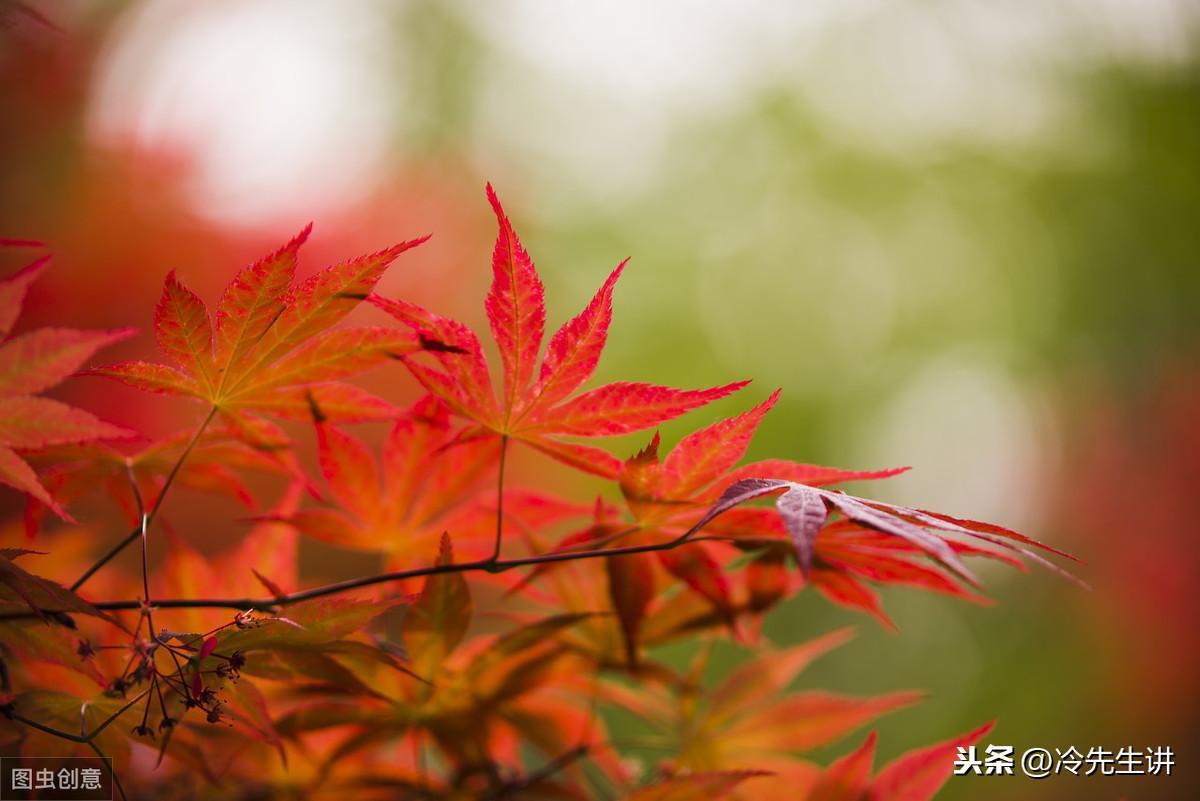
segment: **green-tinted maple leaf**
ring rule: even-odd
[[[55,690],[33,689],[16,695],[13,701],[14,711],[45,725],[74,734],[95,732],[124,706],[124,700],[101,695],[86,700]],[[26,730],[28,736],[23,743],[22,756],[50,757],[91,754],[85,747],[31,730]],[[108,757],[124,765],[130,750],[129,726],[118,720],[104,729],[94,740]]]
[[[691,773],[674,776],[638,790],[626,797],[626,801],[707,801],[728,797],[729,793],[746,781],[770,775],[770,771],[739,770],[737,771],[718,771]]]
[[[221,652],[239,650],[247,652],[266,650],[322,650],[363,628],[374,619],[396,605],[403,603],[408,599],[394,599],[390,601],[359,600],[346,598],[329,598],[306,601],[292,605],[280,617],[263,619],[252,627],[220,636]]]
[[[444,660],[462,641],[470,624],[473,608],[471,596],[467,583],[460,572],[435,573],[426,578],[424,588],[410,610],[404,625],[404,640],[415,673],[431,681]],[[453,552],[448,535],[443,535],[436,565],[443,566],[453,563]]]
[[[274,253],[240,271],[228,285],[218,305],[214,325],[204,302],[170,273],[154,315],[156,342],[175,366],[136,361],[110,365],[90,371],[146,390],[198,399],[226,414],[252,440],[271,442],[273,432],[261,430],[263,423],[254,417],[259,413],[292,420],[371,420],[395,415],[388,403],[340,380],[381,362],[420,350],[425,345],[413,334],[388,328],[362,327],[332,330],[371,290],[397,256],[425,241],[428,237],[407,241],[376,253],[331,266],[298,283],[293,283],[298,251],[311,229],[307,229]]]

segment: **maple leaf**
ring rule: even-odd
[[[130,454],[103,443],[51,448],[33,461],[52,460],[52,465],[42,473],[43,483],[59,502],[70,502],[101,488],[117,504],[131,525],[136,523],[141,513],[129,483],[131,473],[146,507],[153,509],[170,473],[175,472],[174,482],[181,486],[234,499],[249,509],[256,509],[257,503],[242,476],[242,472],[287,476],[304,481],[305,477],[293,453],[287,450],[255,448],[236,436],[235,432],[226,428],[206,431],[193,447],[187,460],[180,464],[179,457],[195,433],[183,432],[157,440]],[[26,507],[25,520],[27,534],[35,537],[45,507],[31,497]]]
[[[470,601],[462,575],[447,573],[429,576],[404,625],[404,639],[416,670],[427,672],[433,681],[407,682],[396,687],[398,697],[383,696],[352,705],[320,700],[288,714],[278,727],[288,735],[348,724],[359,731],[346,741],[345,753],[406,735],[416,737],[418,730],[431,736],[445,755],[464,772],[488,763],[518,765],[520,741],[511,733],[518,732],[532,745],[551,757],[578,743],[583,730],[593,737],[598,723],[587,712],[538,698],[538,692],[561,683],[574,659],[560,637],[589,615],[558,615],[523,625],[497,636],[486,635],[467,642],[462,639],[469,623]],[[446,564],[450,555],[448,547],[439,563]],[[610,759],[604,766],[607,771],[616,768]]]
[[[316,427],[320,468],[339,508],[321,507],[302,509],[288,517],[288,522],[307,535],[341,546],[388,553],[389,570],[428,564],[436,558],[442,531],[452,529],[459,540],[475,531],[494,532],[494,511],[469,503],[471,491],[496,462],[499,450],[496,440],[474,440],[447,447],[455,438],[444,403],[431,396],[423,397],[398,418],[387,437],[377,460],[359,439],[326,422]]]
[[[490,184],[486,189],[500,229],[492,256],[493,280],[485,304],[491,331],[502,358],[501,395],[497,400],[492,377],[478,337],[465,325],[433,313],[411,303],[372,295],[370,301],[413,329],[424,340],[442,343],[444,347],[427,350],[439,367],[432,367],[414,358],[402,359],[419,382],[457,414],[475,424],[463,437],[499,436],[525,443],[573,467],[605,477],[616,477],[621,463],[603,450],[562,439],[566,437],[596,437],[618,435],[647,429],[732,393],[749,382],[740,382],[698,390],[684,390],[637,382],[615,382],[577,395],[576,391],[593,375],[606,341],[612,315],[612,293],[628,260],[618,265],[582,312],[564,324],[550,339],[535,378],[534,372],[543,337],[546,318],[543,287],[532,260],[520,242]]]
[[[32,610],[45,620],[48,611],[89,615],[111,621],[111,617],[85,601],[73,592],[55,582],[30,573],[16,564],[15,560],[22,556],[41,553],[24,549],[0,548],[0,610],[7,611],[24,606]]]
[[[0,481],[25,493],[52,510],[63,520],[72,520],[46,489],[33,469],[20,454],[62,444],[134,437],[134,433],[102,421],[86,411],[35,394],[54,386],[73,374],[99,349],[129,337],[133,330],[89,331],[55,328],[44,328],[9,338],[9,333],[19,314],[27,289],[43,273],[49,258],[42,258],[0,282],[0,397]]]
[[[707,670],[708,650],[702,651],[684,678],[671,683],[679,689],[673,714],[642,690],[622,691],[614,697],[632,712],[661,728],[665,722],[678,741],[678,754],[672,764],[693,773],[763,770],[775,775],[762,777],[736,794],[740,798],[806,797],[804,791],[820,773],[812,764],[796,755],[834,742],[875,718],[917,702],[921,693],[901,692],[862,698],[814,690],[785,693],[800,672],[814,660],[849,640],[852,631],[843,628],[797,646],[757,653],[709,691],[699,695],[686,689]]]
[[[353,659],[371,659],[391,665],[391,658],[373,646],[344,638],[365,626],[404,599],[380,603],[367,600],[338,599],[302,602],[289,608],[287,617],[256,619],[237,630],[209,636],[180,634],[159,635],[176,638],[183,647],[196,653],[188,661],[193,677],[189,695],[192,699],[201,698],[205,690],[222,691],[220,712],[228,715],[252,736],[274,747],[286,765],[287,756],[280,733],[267,707],[267,700],[255,684],[247,681],[244,674],[276,679],[282,676],[318,679],[345,692],[372,695],[373,691],[333,656],[346,655]]]
[[[671,777],[639,790],[626,797],[626,801],[708,801],[715,798],[727,797],[732,790],[748,780],[772,775],[767,771],[744,770],[740,771],[717,771],[685,774]]]
[[[698,529],[739,505],[768,494],[783,493],[777,504],[778,513],[783,518],[795,545],[796,556],[803,569],[806,559],[810,565],[813,549],[811,519],[821,514],[812,510],[812,504],[817,502],[860,526],[900,540],[927,555],[969,584],[978,586],[978,581],[959,556],[978,553],[977,549],[964,549],[942,535],[951,533],[996,545],[1038,562],[1065,576],[1077,581],[1072,575],[1030,549],[1034,547],[1071,559],[1076,557],[1014,531],[989,523],[959,519],[938,513],[865,499],[804,484],[792,479],[757,478],[740,478],[725,489],[713,505],[695,525]],[[797,501],[797,494],[802,494],[805,500]]]
[[[739,474],[750,471],[784,475],[816,485],[852,480],[887,478],[904,469],[856,471],[777,460],[754,463],[734,470],[734,465],[741,460],[759,424],[779,399],[779,392],[742,414],[708,425],[684,437],[662,460],[659,455],[660,437],[656,434],[648,446],[626,461],[619,476],[620,487],[634,521],[631,526],[597,520],[585,530],[565,537],[553,551],[603,547],[619,540],[621,546],[670,542],[693,530],[714,496]],[[637,652],[637,635],[654,599],[654,563],[706,601],[724,625],[736,630],[738,608],[725,564],[714,543],[697,542],[653,553],[631,554],[606,559],[610,599],[620,621],[629,664],[635,664]],[[513,589],[522,588],[554,566],[542,564]],[[779,533],[773,527],[768,532],[737,530],[743,542],[752,536],[775,537]],[[725,529],[718,534],[731,536]]]
[[[110,377],[147,391],[191,397],[221,411],[252,440],[276,442],[280,437],[255,416],[260,413],[291,420],[366,420],[390,417],[395,413],[388,403],[339,379],[425,347],[416,337],[399,330],[370,326],[329,330],[358,304],[400,254],[428,240],[428,236],[406,241],[378,252],[326,268],[299,283],[294,282],[298,251],[312,228],[308,227],[276,252],[242,269],[226,288],[217,307],[214,326],[204,302],[170,273],[155,311],[154,326],[157,344],[176,366],[134,360],[97,368],[88,373]]]
[[[93,658],[81,658],[80,649],[81,639],[78,634],[62,626],[47,626],[37,620],[0,622],[0,636],[9,655],[14,655],[24,660],[58,665],[83,674],[101,687],[107,686],[108,680],[98,668]]]
[[[421,594],[411,609],[405,625],[405,643],[419,675],[430,678],[453,650],[462,642],[471,620],[473,605],[467,582],[460,573],[443,573],[428,576]],[[453,563],[453,552],[448,535],[443,535],[436,564],[444,566]]]
[[[957,750],[975,743],[989,732],[994,724],[990,722],[967,733],[933,745],[907,752],[883,767],[873,779],[871,773],[877,736],[873,731],[860,747],[830,765],[819,777],[807,797],[808,801],[930,801],[951,775]]]
[[[831,764],[820,776],[807,797],[807,801],[864,801],[870,777],[877,736],[876,732],[871,732],[859,748]]]
[[[813,564],[807,576],[795,576],[788,570],[788,563],[798,563],[799,557],[782,518],[772,509],[743,507],[728,512],[705,529],[712,536],[728,537],[737,548],[756,552],[746,569],[747,589],[752,598],[751,607],[760,610],[768,608],[792,591],[808,582],[831,601],[871,614],[886,627],[894,629],[895,625],[883,609],[877,594],[866,582],[904,585],[947,595],[978,604],[991,604],[990,598],[968,591],[945,572],[923,563],[926,553],[905,540],[864,527],[848,520],[838,520],[824,526],[814,544]],[[973,556],[996,559],[1019,569],[1027,569],[1024,563],[1000,551],[955,541],[947,542],[960,556]]]
[[[619,620],[626,651],[627,664],[633,669],[638,665],[638,637],[642,622],[656,595],[655,578],[653,570],[653,561],[644,554],[627,554],[607,558],[605,567],[608,575],[608,593]]]
[[[81,698],[59,691],[47,689],[31,689],[16,695],[12,704],[23,714],[62,731],[95,731],[122,707],[122,700],[101,694],[88,698]],[[129,759],[129,739],[119,726],[109,726],[93,740],[107,756],[122,760]],[[24,739],[22,750],[48,756],[68,756],[76,753],[70,744],[31,731],[29,737]]]
[[[369,622],[393,607],[408,602],[408,598],[396,598],[385,601],[339,598],[307,601],[289,606],[286,617],[268,618],[260,626],[226,635],[222,640],[223,649],[239,649],[247,651],[270,649],[303,649],[327,646],[366,626]]]

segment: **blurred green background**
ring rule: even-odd
[[[1200,7],[1170,0],[743,3],[364,2],[88,2],[0,4],[4,104],[0,235],[46,239],[59,255],[33,321],[144,325],[167,268],[211,297],[239,265],[315,218],[314,262],[430,230],[435,241],[383,287],[479,323],[490,232],[481,185],[495,183],[546,281],[552,326],[577,310],[619,258],[634,257],[617,293],[616,321],[600,376],[699,386],[749,376],[756,383],[703,419],[745,408],[779,386],[785,391],[750,453],[859,468],[912,464],[913,472],[869,490],[885,498],[1012,525],[1084,557],[1088,594],[1044,571],[986,570],[992,609],[902,590],[883,591],[899,636],[806,592],[769,620],[767,634],[787,644],[853,621],[860,637],[809,670],[802,682],[856,693],[925,687],[929,700],[880,724],[882,759],[998,717],[991,741],[1018,747],[1174,746],[1179,763],[1172,778],[954,779],[944,799],[1195,798],[1199,655],[1196,634],[1200,464]],[[145,420],[137,404],[108,410],[113,420]],[[695,415],[663,430],[668,440],[703,422]],[[741,658],[733,647],[718,650],[718,668]]]

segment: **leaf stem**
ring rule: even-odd
[[[109,773],[113,783],[116,787],[120,795],[121,801],[127,801],[127,797],[113,766],[110,760],[100,749],[94,742],[88,739],[87,744],[97,756],[101,759]]]
[[[217,413],[219,408],[213,406],[173,466],[152,508],[141,524],[133,530],[96,562],[69,587],[75,592],[99,570],[141,536],[143,532],[154,520],[168,492],[184,463]]]
[[[149,694],[150,690],[146,689],[140,693],[115,712],[88,735],[85,739],[89,742],[95,738],[109,726],[113,722]]]
[[[15,711],[8,713],[8,717],[33,728],[62,739],[78,743],[89,743],[114,721],[148,694],[150,690],[146,690],[127,703],[89,734],[75,735],[41,723],[26,717]]]
[[[503,492],[508,441],[508,434],[502,434],[500,440],[499,466],[497,479],[496,522],[496,531],[494,547],[489,561],[494,564],[498,564],[501,550],[503,526]]]
[[[15,712],[11,712],[8,716],[13,720],[17,721],[33,728],[62,739],[78,743],[84,743],[88,742],[88,738],[81,736],[72,734],[38,722]]]
[[[148,578],[148,555],[147,534],[148,520],[142,495],[134,474],[131,461],[127,459],[125,464],[127,477],[136,503],[140,524],[141,556],[141,571],[144,594],[143,598],[145,605],[144,613],[146,617],[149,634],[152,639],[156,636],[153,622],[151,602]]]

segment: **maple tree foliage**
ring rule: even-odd
[[[55,445],[132,437],[134,433],[104,422],[87,412],[37,394],[58,384],[71,375],[97,351],[132,334],[132,329],[90,332],[63,328],[45,328],[13,337],[8,336],[17,319],[27,290],[48,265],[49,258],[41,258],[0,283],[0,370],[0,481],[26,493],[44,504],[64,519],[70,519],[62,508],[50,495],[31,467],[19,454]]]
[[[0,480],[26,495],[26,514],[0,553],[0,749],[30,756],[100,754],[113,757],[121,796],[168,798],[625,798],[637,801],[796,798],[837,801],[931,799],[949,776],[954,749],[982,738],[988,726],[901,757],[873,773],[874,737],[824,767],[808,755],[921,698],[909,689],[862,697],[794,686],[806,665],[851,638],[845,629],[802,643],[771,643],[760,633],[764,614],[806,587],[890,625],[874,586],[907,585],[972,601],[984,600],[967,559],[986,558],[1019,566],[1063,553],[1000,526],[845,494],[838,483],[889,478],[904,469],[848,470],[777,459],[740,464],[758,427],[780,398],[777,391],[736,416],[701,425],[664,453],[660,434],[627,458],[581,441],[646,431],[746,387],[746,381],[688,390],[623,380],[588,389],[606,343],[622,261],[583,309],[547,340],[543,282],[490,185],[486,193],[499,225],[484,308],[499,358],[495,376],[478,336],[464,324],[373,290],[391,263],[424,236],[296,279],[299,253],[310,229],[233,276],[213,314],[172,272],[153,314],[154,339],[172,364],[132,360],[83,370],[151,392],[193,398],[207,410],[193,428],[154,441],[37,394],[80,371],[99,349],[131,333],[46,329],[9,337],[27,287],[46,265],[42,259],[0,283]],[[167,520],[171,487],[231,498],[247,510],[237,542],[206,555],[195,546],[186,520]],[[602,492],[594,502],[505,481],[507,451],[519,443],[590,476]],[[382,572],[307,588],[298,557],[306,539],[370,553]],[[396,404],[346,381],[363,370],[389,364],[410,401]],[[724,639],[749,652],[741,666],[717,684],[705,683],[711,645]],[[609,727],[613,708],[640,718],[654,734],[644,754]],[[66,504],[93,511],[107,504],[131,531],[113,536],[67,515]],[[77,578],[45,575],[38,562],[61,547],[91,566]],[[660,659],[658,645],[694,642],[695,661],[681,669]],[[343,324],[360,304],[383,311],[401,326]],[[140,572],[128,576],[110,560],[141,541]],[[349,426],[386,420],[390,429],[377,444]]]

